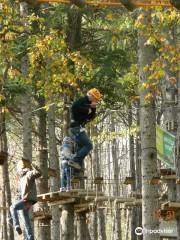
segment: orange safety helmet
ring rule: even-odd
[[[90,89],[88,92],[88,94],[91,95],[99,101],[102,97],[102,96],[98,89],[94,88]]]

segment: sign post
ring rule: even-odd
[[[157,125],[156,128],[156,142],[157,154],[157,158],[164,163],[169,167],[174,169],[175,167],[175,136],[168,132],[163,129]]]

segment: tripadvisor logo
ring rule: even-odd
[[[135,234],[139,236],[145,234],[161,234],[159,233],[164,234],[162,233],[167,234],[171,234],[175,231],[172,229],[168,229],[170,228],[166,229],[156,229],[150,230],[152,229],[145,229],[147,228],[143,229],[142,227],[137,227],[135,230]]]

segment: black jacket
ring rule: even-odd
[[[71,121],[70,125],[71,129],[72,127],[81,126],[79,125],[84,126],[86,123],[95,118],[96,114],[96,108],[91,108],[90,103],[91,105],[91,101],[89,101],[89,99],[87,95],[83,97],[81,97],[72,104],[71,111]],[[89,113],[89,109],[91,109],[91,113]]]

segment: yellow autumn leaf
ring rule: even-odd
[[[0,113],[5,113],[9,112],[8,108],[4,107],[3,107],[1,108],[0,109]]]
[[[6,99],[4,95],[0,94],[0,102]]]

